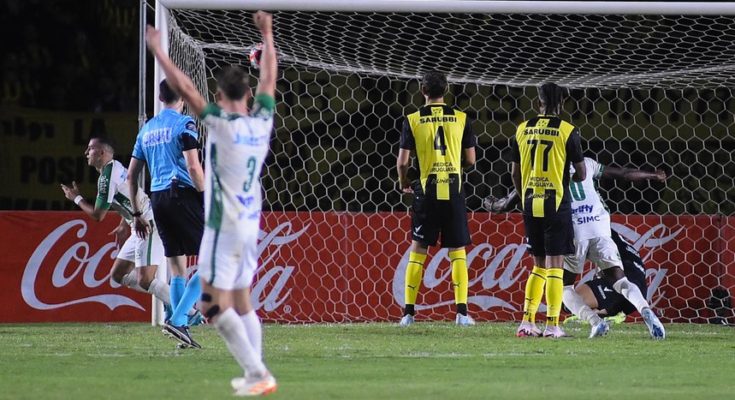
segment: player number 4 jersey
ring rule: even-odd
[[[598,237],[611,237],[610,219],[610,215],[597,190],[596,186],[596,182],[601,176],[605,167],[592,159],[585,156],[584,161],[586,168],[586,179],[581,182],[570,181],[570,191],[572,199],[572,214],[574,226],[575,240],[585,240]],[[572,165],[571,173],[575,172]]]
[[[205,220],[208,227],[223,231],[240,231],[253,225],[258,226],[262,205],[262,198],[260,180],[260,173],[269,149],[269,145],[273,124],[273,115],[275,104],[273,97],[263,94],[257,94],[250,115],[227,113],[214,104],[209,104],[202,113],[201,117],[205,124],[209,127],[207,145],[205,175]]]

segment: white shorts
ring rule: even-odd
[[[575,238],[575,254],[570,256],[565,256],[564,263],[564,269],[573,273],[578,274],[583,273],[584,265],[586,260],[590,260],[599,270],[604,270],[613,267],[622,267],[622,263],[618,248],[611,237],[599,237],[578,241]]]
[[[227,232],[218,231],[209,227],[205,227],[198,258],[198,270],[201,278],[217,289],[228,290],[243,289],[250,286],[257,270],[258,255],[257,246],[258,232],[257,227],[247,233]]]
[[[131,231],[131,235],[125,242],[117,254],[117,258],[127,261],[134,262],[136,268],[153,265],[167,265],[164,254],[164,249],[160,237],[153,225],[150,232],[145,239],[140,239],[136,234],[134,230]]]

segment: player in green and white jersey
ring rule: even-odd
[[[142,216],[151,223],[151,230],[145,238],[141,238],[136,235],[130,235],[130,225],[133,221],[129,190],[127,182],[127,169],[118,161],[114,159],[114,149],[112,141],[105,137],[95,137],[90,140],[85,153],[89,165],[97,169],[100,174],[98,181],[98,191],[94,204],[82,197],[75,181],[71,186],[61,185],[66,198],[75,202],[88,216],[97,221],[102,221],[110,209],[117,211],[122,217],[120,223],[110,234],[115,236],[119,249],[112,271],[112,281],[138,291],[152,294],[166,304],[170,304],[168,284],[156,278],[156,267],[165,264],[163,246],[153,223],[153,215],[148,197],[143,191],[138,191],[137,202],[142,205]]]

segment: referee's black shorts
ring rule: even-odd
[[[461,189],[457,195],[450,196],[450,200],[437,200],[434,193],[423,193],[420,184],[413,184],[414,200],[412,210],[412,239],[418,242],[424,247],[435,246],[441,234],[441,248],[459,248],[472,244],[469,232],[466,207],[465,196]]]
[[[170,257],[185,255],[198,255],[204,228],[204,217],[203,194],[190,187],[175,187],[173,188],[151,193],[151,203],[157,228],[164,248],[165,256]]]
[[[523,213],[523,219],[527,242],[529,246],[529,253],[537,257],[569,255],[575,253],[574,240],[574,233],[571,210],[560,210],[555,213],[541,217],[534,217]]]

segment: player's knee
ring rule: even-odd
[[[209,320],[215,319],[221,311],[220,305],[214,303],[211,294],[207,293],[202,293],[200,305],[200,309],[205,317]]]

